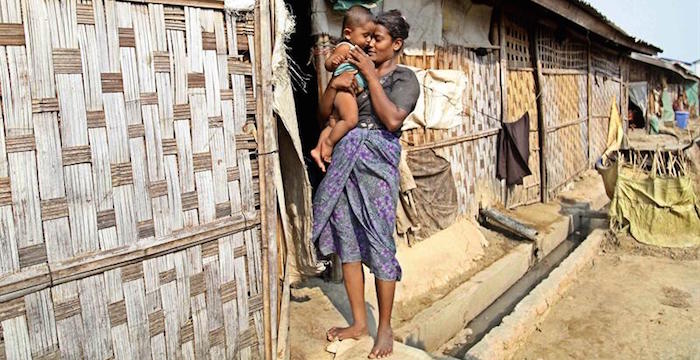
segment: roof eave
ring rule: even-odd
[[[628,35],[621,29],[609,21],[601,14],[596,15],[591,13],[591,9],[584,9],[577,1],[565,0],[530,0],[534,3],[565,18],[570,21],[623,47],[636,52],[648,55],[655,55],[663,50],[653,45],[636,39]]]

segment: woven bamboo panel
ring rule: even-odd
[[[606,146],[612,99],[615,98],[619,107],[621,86],[619,82],[606,78],[601,75],[596,75],[593,83],[592,90],[592,107],[591,130],[591,151],[590,162],[593,163],[602,155],[605,150]]]
[[[465,96],[465,121],[461,126],[446,130],[424,129],[416,129],[404,132],[402,139],[405,149],[415,146],[453,141],[449,146],[439,147],[438,153],[450,160],[458,194],[459,214],[474,214],[478,209],[479,201],[502,203],[500,182],[495,178],[496,164],[496,136],[500,121],[500,102],[494,99],[500,99],[499,74],[500,70],[498,53],[493,52],[483,56],[479,56],[469,49],[457,47],[437,48],[435,56],[405,56],[402,60],[407,66],[427,65],[440,69],[463,70],[466,74],[470,85]]]
[[[540,200],[540,148],[539,144],[538,123],[537,102],[535,90],[535,75],[533,70],[509,70],[507,88],[508,114],[506,121],[516,121],[524,114],[528,111],[530,120],[530,151],[528,163],[532,175],[528,176],[523,179],[523,185],[509,187],[506,202],[506,206],[511,207],[532,203]]]
[[[579,173],[587,168],[588,160],[588,137],[587,122],[588,118],[587,103],[587,75],[582,75],[544,75],[543,102],[544,120],[546,128],[547,187],[551,196],[555,195],[561,186],[568,182]]]
[[[509,20],[505,20],[505,30],[506,50],[508,65],[509,68],[533,68],[533,63],[530,54],[530,42],[527,29],[523,26]]]
[[[0,321],[0,358],[111,358],[116,359],[259,358],[263,345],[261,259],[256,144],[249,125],[256,115],[246,111],[247,104],[255,104],[252,74],[229,73],[230,58],[249,63],[248,44],[252,44],[252,14],[242,14],[243,20],[216,10],[105,0],[0,0],[0,37],[18,34],[17,23],[22,27],[26,42],[0,43]]]
[[[587,70],[588,45],[583,42],[570,37],[562,39],[558,39],[554,32],[548,28],[540,27],[537,45],[540,59],[543,69],[550,69]]]
[[[596,47],[591,50],[592,61],[592,65],[593,69],[596,74],[601,74],[606,76],[619,78],[621,75],[620,58],[615,54],[613,54],[608,51],[602,50]]]

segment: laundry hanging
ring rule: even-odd
[[[523,177],[531,175],[528,163],[529,155],[529,135],[530,125],[529,114],[527,111],[520,119],[512,123],[503,123],[498,138],[498,148],[497,177],[500,179],[505,179],[507,185],[519,185],[523,184]]]

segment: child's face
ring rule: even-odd
[[[344,32],[345,32],[345,38],[350,41],[354,45],[359,46],[364,49],[368,47],[371,41],[375,26],[375,24],[372,20],[360,26],[357,26],[353,28],[346,28]]]

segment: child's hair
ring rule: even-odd
[[[342,28],[343,29],[359,26],[368,22],[374,21],[374,17],[372,13],[366,8],[359,5],[355,5],[346,11],[343,19]]]
[[[379,25],[381,25],[387,29],[390,35],[394,39],[401,39],[406,40],[409,36],[410,26],[399,10],[394,9],[384,12],[377,16],[375,22]]]

